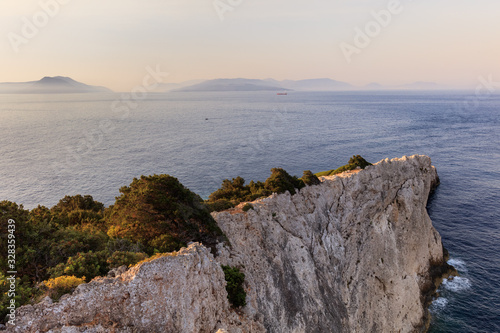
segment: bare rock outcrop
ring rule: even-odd
[[[231,244],[218,244],[216,258],[202,245],[195,243],[177,253],[140,264],[112,278],[99,278],[78,287],[75,292],[54,303],[48,300],[33,306],[19,308],[17,325],[8,329],[13,332],[273,332],[418,332],[425,328],[425,294],[433,290],[434,275],[445,264],[440,236],[433,227],[426,210],[427,199],[432,187],[439,181],[429,157],[416,155],[392,160],[386,159],[361,171],[324,178],[319,185],[305,187],[292,197],[288,192],[252,202],[253,208],[244,213],[241,206],[213,215]],[[228,303],[222,264],[239,267],[245,274],[247,305],[239,312],[233,311]]]
[[[425,299],[422,295],[432,287],[431,267],[445,264],[441,240],[426,211],[426,204],[431,189],[438,181],[436,170],[427,156],[414,156],[382,161],[359,172],[324,178],[322,184],[305,188],[293,196],[286,194],[276,195],[254,202],[253,207],[245,213],[237,209],[215,214],[216,220],[231,242],[232,248],[220,246],[218,261],[241,267],[245,273],[248,293],[246,311],[250,317],[254,312],[262,316],[267,332],[419,332],[425,324]]]
[[[216,262],[209,250],[199,243],[194,243],[180,251],[151,261],[142,263],[115,277],[96,278],[89,283],[78,286],[73,294],[63,296],[57,303],[53,303],[48,297],[34,306],[22,306],[17,313],[18,320],[15,326],[8,329],[12,332],[63,332],[67,333],[85,332],[89,333],[114,332],[204,332],[211,333],[217,331],[219,327],[226,327],[232,332],[251,332],[253,327],[262,327],[257,323],[250,323],[230,309],[225,288],[226,282],[220,264]]]

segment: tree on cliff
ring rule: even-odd
[[[302,189],[305,185],[303,181],[295,176],[292,176],[282,168],[272,168],[270,177],[264,182],[264,187],[272,193],[283,193],[287,191],[292,195],[296,193],[295,189]]]
[[[154,175],[152,176],[143,176],[139,179],[135,178],[131,184],[120,189],[122,195],[116,199],[116,203],[110,207],[108,219],[109,226],[108,235],[114,238],[124,238],[135,242],[139,242],[146,246],[146,252],[150,253],[157,252],[168,252],[177,250],[190,241],[198,241],[210,246],[214,246],[223,234],[203,204],[200,197],[186,188],[175,178],[168,175]]]
[[[249,185],[244,185],[245,181],[242,177],[236,177],[231,180],[227,179],[223,180],[221,187],[217,190],[210,194],[209,199],[205,202],[211,211],[220,211],[234,207],[242,202],[249,201],[253,201],[259,198],[266,197],[274,193],[283,193],[287,191],[292,195],[296,193],[296,189],[300,189],[307,186],[320,184],[318,177],[308,170],[304,171],[303,177],[291,176],[288,172],[281,168],[273,168],[269,177],[264,182],[256,181],[258,182],[250,181]]]
[[[353,170],[359,167],[359,168],[364,169],[368,166],[372,164],[364,159],[362,156],[358,155],[354,155],[349,159],[348,164],[347,164],[336,169],[334,169],[317,173],[315,175],[319,177],[320,176],[329,176],[338,174],[347,171]]]

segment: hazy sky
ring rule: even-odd
[[[44,76],[64,75],[89,84],[102,85],[118,91],[127,91],[142,82],[147,66],[160,68],[170,74],[168,82],[226,77],[293,79],[327,77],[360,85],[374,81],[384,84],[398,84],[416,81],[433,81],[443,84],[469,85],[477,83],[478,77],[491,75],[500,82],[500,0],[404,0],[400,1],[330,0],[109,0],[1,0],[0,5],[0,82],[37,80]],[[372,36],[368,46],[361,36],[355,45],[356,26],[364,31],[367,25]],[[357,48],[349,64],[340,46],[341,42]],[[372,11],[387,13],[389,7],[395,12],[389,17],[382,15],[383,26],[375,21]],[[37,32],[26,27],[35,22],[39,27]],[[45,12],[40,4],[47,4]]]

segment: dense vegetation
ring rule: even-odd
[[[7,266],[8,220],[15,219],[15,229],[17,283],[15,300],[17,306],[36,301],[47,295],[57,299],[63,294],[72,291],[78,284],[90,281],[93,277],[106,275],[110,269],[124,265],[133,265],[155,253],[175,251],[191,241],[198,241],[212,248],[217,242],[225,239],[200,197],[187,189],[175,178],[167,175],[156,175],[133,180],[130,186],[120,189],[121,194],[113,206],[106,208],[90,196],[67,196],[52,208],[40,206],[30,211],[14,203],[7,201],[0,202],[0,265],[2,269],[0,273],[0,318],[5,319],[9,298],[7,294],[10,284],[3,272]]]
[[[336,169],[321,172],[314,174],[319,177],[324,176],[329,176],[341,173],[347,171],[353,170],[359,167],[359,168],[363,169],[372,164],[368,162],[362,157],[359,155],[354,155],[351,159],[350,157],[348,164],[347,164]]]
[[[245,181],[242,177],[237,177],[230,180],[227,179],[223,181],[221,188],[212,193],[206,203],[210,210],[215,211],[219,211],[234,207],[242,202],[253,201],[259,198],[268,196],[274,193],[283,193],[287,191],[294,195],[298,190],[308,185],[315,185],[320,183],[319,179],[309,170],[305,171],[302,178],[289,175],[283,168],[272,168],[270,177],[263,182],[258,181],[256,182],[252,181],[246,186]]]
[[[226,290],[228,294],[228,299],[233,307],[241,307],[246,305],[246,293],[243,287],[243,283],[246,276],[237,268],[221,265],[225,275],[226,285]]]
[[[183,186],[176,178],[166,175],[156,175],[147,177],[143,176],[139,179],[134,179],[131,185],[120,189],[122,195],[116,199],[116,203],[109,208],[108,220],[109,224],[108,235],[113,238],[124,238],[136,243],[142,244],[145,248],[146,253],[151,254],[155,252],[169,252],[177,250],[190,241],[198,241],[210,246],[214,246],[222,234],[200,197]]]

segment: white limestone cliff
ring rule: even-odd
[[[276,195],[253,203],[253,208],[246,213],[236,210],[222,212],[215,215],[216,220],[231,242],[232,250],[221,246],[218,260],[226,264],[241,267],[246,275],[248,305],[246,309],[248,314],[258,313],[268,332],[418,332],[424,325],[425,314],[423,293],[431,287],[433,281],[429,273],[432,266],[444,265],[441,240],[426,211],[426,204],[431,188],[438,180],[436,171],[427,156],[413,156],[400,159],[384,160],[357,173],[348,173],[335,177],[326,177],[321,185],[304,188],[293,197],[288,194]]]
[[[441,240],[426,211],[426,203],[431,189],[439,180],[428,156],[415,156],[384,160],[359,172],[324,178],[321,184],[304,188],[292,197],[288,192],[252,202],[253,208],[244,213],[241,205],[231,210],[212,214],[229,240],[230,245],[219,244],[216,259],[202,245],[195,243],[173,255],[140,264],[114,278],[99,278],[79,287],[72,295],[64,296],[57,304],[47,300],[34,306],[24,306],[18,310],[16,326],[7,329],[14,332],[293,332],[419,332],[425,329],[426,311],[426,294],[433,289],[434,275],[445,265]],[[239,267],[245,274],[247,305],[240,311],[232,310],[228,302],[221,264]]]

